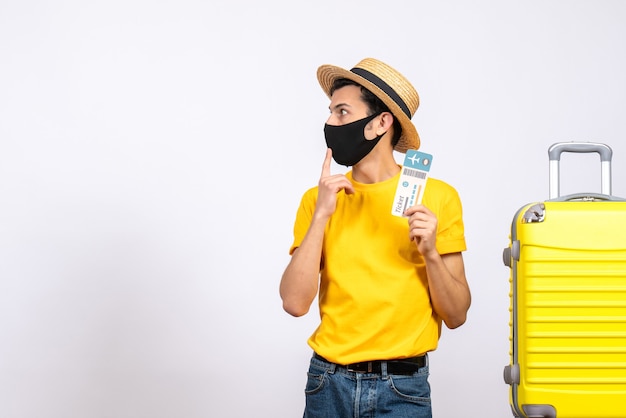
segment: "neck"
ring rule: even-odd
[[[394,158],[392,148],[379,147],[383,144],[376,147],[371,152],[352,168],[352,176],[355,181],[366,184],[371,184],[381,182],[393,177],[399,172],[400,168]]]

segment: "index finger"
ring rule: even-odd
[[[332,156],[332,151],[329,147],[326,152],[326,154],[322,169],[322,177],[325,177],[330,176],[330,168]]]
[[[407,208],[404,213],[405,216],[410,216],[419,211],[420,212],[424,212],[423,208],[425,208],[423,205],[419,204],[418,205],[414,205]]]

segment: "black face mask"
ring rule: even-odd
[[[335,126],[325,124],[324,131],[327,146],[331,148],[333,158],[338,164],[346,166],[353,166],[363,159],[377,144],[384,134],[370,140],[366,139],[364,135],[364,130],[367,124],[381,113],[377,113],[367,117],[345,125]]]

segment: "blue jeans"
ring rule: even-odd
[[[430,386],[428,382],[429,369],[428,362],[413,375],[394,375],[388,374],[384,365],[380,374],[351,372],[332,363],[313,357],[310,364],[305,392],[306,400],[304,418],[432,418],[432,414],[430,394]]]

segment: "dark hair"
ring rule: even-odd
[[[391,113],[391,112],[386,104],[369,90],[358,83],[352,80],[345,78],[339,78],[334,80],[330,90],[331,96],[336,90],[346,86],[353,85],[361,88],[361,99],[365,102],[368,107],[368,116],[376,113],[387,112]],[[391,142],[392,146],[395,147],[399,140],[402,132],[402,128],[399,121],[394,115],[393,121],[394,135]]]

